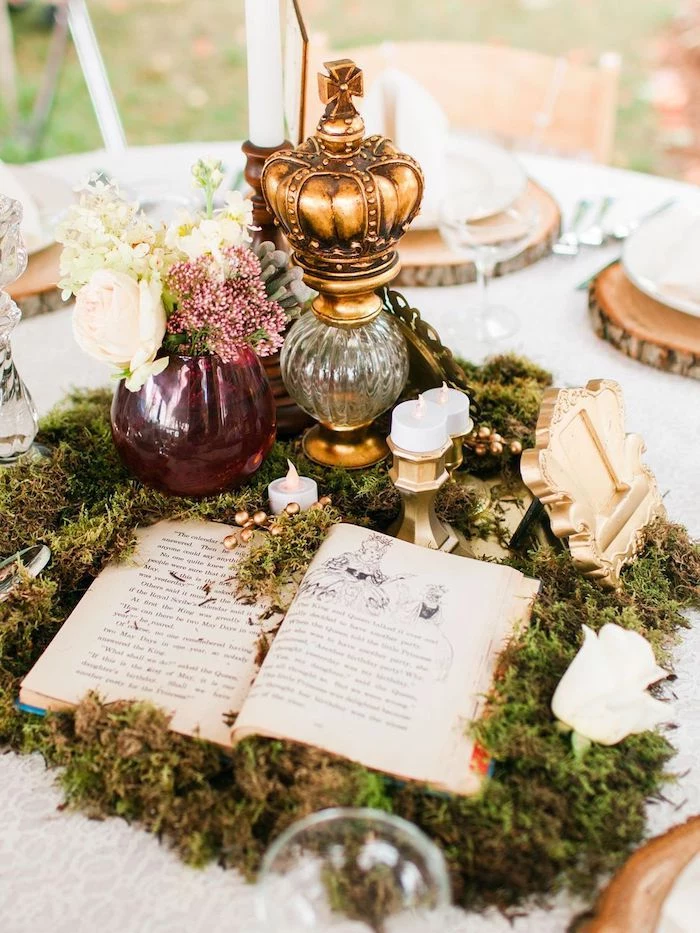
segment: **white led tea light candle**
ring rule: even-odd
[[[395,407],[392,414],[390,439],[395,446],[412,453],[425,453],[441,449],[448,440],[446,413],[440,406],[426,399],[422,394],[418,399],[404,402]]]
[[[286,476],[273,481],[268,487],[268,493],[270,509],[273,514],[281,514],[290,503],[297,503],[302,511],[311,507],[318,499],[318,490],[316,481],[308,477],[300,476],[294,465],[288,460],[288,471]]]
[[[442,386],[424,392],[422,397],[440,407],[445,413],[447,424],[447,433],[452,437],[468,434],[473,429],[473,422],[470,416],[470,401],[467,394],[459,390],[450,388],[444,381]]]

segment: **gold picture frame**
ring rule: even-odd
[[[521,473],[526,485],[545,507],[549,515],[553,534],[567,539],[573,561],[582,573],[609,589],[618,586],[622,567],[636,556],[644,527],[664,512],[654,475],[640,460],[645,447],[641,436],[625,433],[623,396],[620,385],[610,380],[590,380],[584,388],[550,389],[545,392],[536,430],[536,447],[522,452]]]
[[[423,320],[418,309],[411,306],[404,296],[393,289],[386,287],[379,291],[385,311],[394,317],[402,331],[407,343],[409,358],[409,378],[404,394],[410,396],[422,391],[439,386],[444,382],[450,386],[466,392],[470,398],[470,407],[472,416],[478,419],[479,412],[474,400],[474,391],[470,386],[463,370],[454,357],[450,349],[443,345],[438,333],[433,326]]]

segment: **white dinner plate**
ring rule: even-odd
[[[448,179],[447,191],[469,188],[485,193],[490,190],[495,194],[487,199],[490,207],[482,216],[501,211],[511,204],[524,192],[527,182],[526,172],[516,157],[501,146],[481,137],[453,133],[449,139],[446,160]],[[411,225],[412,230],[435,229],[438,225],[437,208],[426,212],[421,212]],[[477,214],[473,219],[480,219]]]
[[[647,221],[628,237],[623,246],[622,257],[623,267],[628,278],[641,291],[657,301],[673,309],[700,317],[700,302],[678,294],[664,285],[662,281],[664,270],[668,265],[674,245],[679,244],[684,230],[688,227],[691,216],[687,208],[679,205],[669,209]],[[700,231],[700,213],[696,221]]]
[[[75,196],[71,186],[63,180],[47,173],[31,165],[13,165],[3,164],[3,171],[8,170],[17,187],[7,193],[11,196],[22,200],[22,193],[26,193],[33,201],[39,215],[40,230],[29,233],[22,231],[29,256],[46,248],[55,242],[54,231],[58,218],[74,200]]]

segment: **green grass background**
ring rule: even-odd
[[[528,9],[516,0],[301,0],[309,30],[327,33],[333,47],[392,39],[447,38],[468,41],[495,41],[555,54],[572,54],[579,60],[594,62],[602,52],[614,50],[623,58],[622,84],[614,162],[619,165],[646,171],[665,171],[663,153],[656,139],[655,113],[643,93],[653,66],[657,40],[663,36],[679,4],[667,0],[552,0],[541,9]],[[245,137],[247,120],[243,0],[87,0],[130,143],[141,144],[191,140],[237,139]],[[10,138],[7,125],[0,116],[0,159],[19,161],[100,147],[100,138],[78,64],[71,48],[47,131],[39,151],[31,154]],[[24,108],[29,107],[38,82],[48,42],[48,31],[41,25],[41,4],[32,3],[12,15]]]

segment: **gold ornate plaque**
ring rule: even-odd
[[[617,587],[621,568],[635,556],[643,528],[664,511],[654,476],[640,459],[645,448],[641,436],[625,433],[623,396],[619,384],[609,380],[591,380],[585,388],[549,389],[545,393],[536,431],[536,448],[522,452],[521,471],[524,482],[547,509],[554,534],[567,539],[573,560],[583,574],[596,580],[605,587]]]
[[[474,393],[461,366],[457,362],[448,348],[443,345],[435,328],[422,319],[420,312],[409,304],[404,296],[390,288],[386,287],[379,291],[385,311],[393,316],[401,328],[407,343],[409,355],[409,379],[403,394],[408,397],[446,382],[450,386],[466,392],[470,395],[470,413],[478,417],[479,411],[474,399]]]

